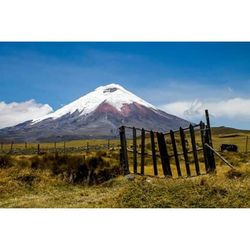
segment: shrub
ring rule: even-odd
[[[103,151],[99,151],[97,152],[96,153],[96,157],[106,157],[107,156],[107,152]]]
[[[24,157],[21,158],[17,160],[17,165],[22,168],[29,167],[31,166],[30,163],[31,165],[30,161],[31,160],[29,160]]]
[[[36,156],[31,158],[31,167],[34,169],[49,169],[53,175],[59,175],[63,176],[64,180],[70,183],[77,183],[79,184],[84,183],[92,185],[93,184],[99,184],[112,178],[120,174],[120,170],[119,166],[112,166],[109,162],[104,160],[102,156],[97,156],[91,157],[87,159],[80,155],[64,155],[52,154],[48,154],[43,156]]]
[[[26,185],[31,186],[32,186],[35,181],[40,179],[36,176],[27,174],[28,175],[24,175],[17,178],[17,180]]]
[[[241,177],[242,177],[242,173],[238,170],[234,169],[229,170],[226,174],[226,177],[230,179],[237,179]]]
[[[86,159],[80,155],[68,155],[50,154],[46,154],[41,156],[34,156],[30,158],[23,158],[15,160],[15,165],[16,165],[22,168],[25,167],[29,167],[35,170],[47,170],[51,171],[51,174],[55,176],[60,176],[66,181],[70,183],[77,184],[90,184],[88,185],[98,184],[102,183],[116,176],[121,174],[119,166],[117,162],[107,161],[101,156],[94,156]],[[5,168],[14,165],[14,160],[8,155],[2,155],[0,158],[0,168]],[[19,181],[32,185],[34,178],[27,176],[29,177],[20,178]]]
[[[31,163],[31,167],[32,169],[36,169],[41,168],[44,164],[43,160],[39,157],[37,156],[35,156],[30,159]]]
[[[119,166],[115,165],[110,165],[110,163],[106,161],[101,157],[91,157],[91,158],[86,161],[88,162],[86,162],[89,174],[88,179],[88,184],[92,185],[93,184],[99,184],[104,182],[121,174],[121,172]]]
[[[7,168],[13,166],[13,159],[10,155],[6,154],[4,155],[0,155],[0,168]]]

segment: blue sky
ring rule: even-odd
[[[249,109],[250,101],[250,43],[144,43],[140,42],[110,43],[95,42],[73,43],[2,43],[0,45],[0,113],[5,121],[12,118],[9,114],[6,119],[6,113],[18,116],[18,112],[30,112],[25,107],[33,108],[31,113],[42,114],[56,109],[93,90],[98,86],[114,82],[122,85],[129,90],[153,104],[169,112],[193,121],[199,121],[202,117],[204,107],[211,110],[213,125],[222,125],[250,129],[250,113]]]

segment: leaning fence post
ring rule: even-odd
[[[121,165],[124,175],[129,174],[129,165],[128,160],[127,145],[125,131],[125,127],[123,126],[121,127],[120,128],[120,135],[121,151]]]

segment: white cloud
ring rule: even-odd
[[[210,113],[213,117],[221,119],[221,118],[232,119],[250,120],[250,99],[238,98],[234,98],[230,99],[217,101],[211,101],[203,102],[198,100],[192,101],[173,102],[159,107],[169,113],[182,117],[189,119],[196,119],[201,118],[204,114],[204,109],[208,109]]]
[[[10,103],[0,102],[0,128],[2,128],[16,125],[23,122],[44,116],[53,111],[53,109],[47,104],[42,104],[38,103],[34,100],[30,100],[28,101],[17,103],[16,102]]]

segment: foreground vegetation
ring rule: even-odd
[[[207,175],[190,178],[170,179],[154,178],[130,175],[125,177],[120,175],[119,168],[116,159],[117,155],[112,154],[108,155],[104,152],[99,152],[89,156],[85,159],[82,155],[50,155],[25,157],[2,155],[0,158],[0,207],[25,208],[99,208],[103,207],[112,208],[182,208],[186,207],[190,208],[194,207],[199,208],[229,207],[238,208],[250,207],[250,156],[247,154],[227,154],[227,158],[236,166],[235,170],[231,170],[226,166],[217,162],[217,173],[212,175]]]

